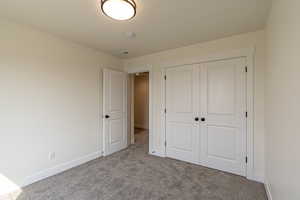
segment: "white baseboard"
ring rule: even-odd
[[[22,183],[22,187],[24,187],[31,184],[39,181],[57,174],[85,163],[98,158],[102,156],[101,150],[96,152],[92,153],[77,159],[67,162],[63,163],[53,167],[43,170],[32,175],[26,178],[23,184]]]
[[[144,129],[148,129],[149,128],[144,125],[136,124],[133,126],[136,128]]]
[[[272,200],[272,197],[270,185],[268,181],[266,180],[265,179],[265,184],[264,184],[268,199],[268,200]]]
[[[165,155],[163,153],[155,151],[150,151],[149,154],[151,155],[160,157],[165,158]]]
[[[247,179],[262,183],[264,184],[265,182],[265,178],[260,176],[249,176],[251,177],[247,177]]]

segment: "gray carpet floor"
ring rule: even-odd
[[[85,164],[26,187],[21,194],[17,195],[12,194],[9,199],[26,200],[128,200],[266,200],[266,194],[262,184],[250,181],[242,177],[203,167],[179,161],[151,156],[147,154],[147,145],[139,143],[131,146],[127,149],[104,158],[97,159]]]

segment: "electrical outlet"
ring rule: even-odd
[[[49,155],[49,160],[55,160],[56,157],[56,153],[54,152],[50,152]]]

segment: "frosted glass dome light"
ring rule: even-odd
[[[132,0],[101,0],[101,8],[104,14],[111,18],[115,19],[116,20],[128,20],[134,17],[136,13],[136,5],[134,1]]]

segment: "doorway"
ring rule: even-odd
[[[150,113],[149,104],[150,103],[149,96],[150,98],[149,91],[150,86],[149,81],[149,72],[138,72],[136,73],[129,74],[128,88],[129,92],[129,99],[130,113],[130,138],[131,144],[144,145],[148,148],[149,144],[149,111]]]
[[[143,145],[149,144],[149,72],[145,72],[141,73],[138,73],[134,74],[134,128],[134,143],[137,144],[145,144]]]
[[[128,88],[128,132],[128,141],[130,141],[130,144],[142,147],[147,151],[151,152],[151,127],[152,122],[151,118],[152,114],[151,90],[151,70],[138,71],[129,72],[127,89]]]

